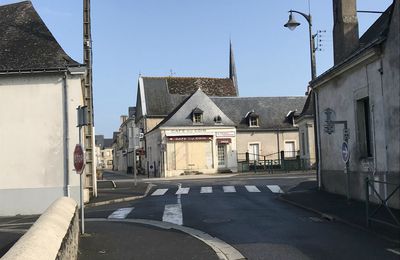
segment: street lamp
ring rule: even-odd
[[[315,44],[314,39],[316,35],[312,35],[312,18],[310,14],[306,14],[298,11],[293,10],[289,10],[289,19],[287,23],[283,26],[293,31],[295,28],[301,24],[295,20],[293,16],[293,13],[297,13],[301,15],[305,18],[308,23],[309,27],[309,32],[310,50],[311,70],[311,78],[313,81],[316,77],[316,70],[315,53],[316,49],[315,48]]]

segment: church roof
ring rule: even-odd
[[[0,46],[0,71],[42,70],[51,69],[59,69],[68,67],[79,66],[81,65],[66,54],[49,30],[32,5],[31,1],[24,1],[22,2],[0,6],[0,33],[1,37]]]

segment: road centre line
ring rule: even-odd
[[[226,193],[232,193],[236,192],[235,186],[223,186],[223,191]]]
[[[164,211],[162,219],[163,222],[167,222],[179,225],[182,225],[183,223],[183,219],[182,208],[181,204],[169,204],[165,205]]]
[[[245,189],[246,188],[248,192],[261,192],[256,186],[252,185],[245,185]]]
[[[108,216],[108,219],[125,219],[128,214],[135,208],[131,207],[128,207],[130,208],[122,208],[118,209],[112,213],[112,214]]]
[[[201,187],[201,189],[200,193],[212,193],[213,192],[212,187]]]
[[[169,189],[158,189],[154,191],[151,195],[152,196],[160,196],[165,194],[168,190]]]

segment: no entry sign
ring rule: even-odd
[[[78,174],[82,174],[84,167],[84,153],[81,145],[79,144],[78,143],[75,147],[74,152],[74,167],[76,171]]]

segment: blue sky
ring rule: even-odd
[[[303,96],[310,77],[310,71],[307,23],[302,16],[294,16],[302,25],[292,32],[283,27],[288,18],[288,10],[292,9],[308,13],[308,0],[160,0],[122,0],[114,1],[92,0],[93,76],[96,134],[103,134],[108,138],[119,128],[119,115],[128,113],[128,106],[135,106],[138,75],[151,76],[170,76],[172,71],[174,76],[228,77],[229,49],[229,39],[232,39],[237,70],[240,96]],[[32,0],[33,5],[65,51],[77,61],[82,62],[82,0]],[[327,30],[322,35],[322,51],[317,51],[317,75],[332,67],[332,0],[310,0],[314,33],[318,30]],[[373,10],[384,11],[393,0],[357,0],[357,10]],[[361,35],[378,16],[374,14],[358,14]],[[12,3],[17,1],[0,0],[0,4]]]

